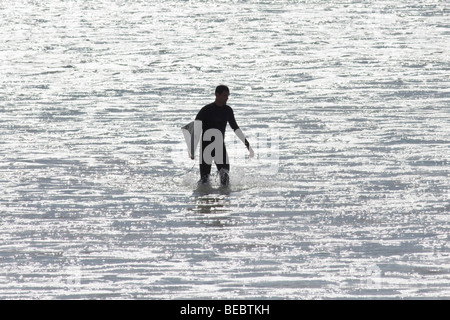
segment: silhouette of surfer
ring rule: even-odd
[[[224,85],[218,85],[215,91],[215,101],[203,107],[198,113],[194,122],[194,127],[192,139],[192,146],[191,159],[195,159],[195,148],[199,140],[201,141],[200,154],[200,179],[199,183],[209,183],[209,180],[213,159],[219,172],[221,186],[229,186],[229,175],[230,167],[229,160],[224,140],[226,127],[228,122],[240,140],[244,143],[250,153],[250,157],[254,157],[254,152],[246,138],[236,122],[232,108],[226,104],[230,95],[230,91],[228,87]]]

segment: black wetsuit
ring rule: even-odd
[[[232,108],[227,105],[219,106],[214,103],[212,103],[203,107],[199,112],[195,120],[201,120],[202,122],[201,151],[202,149],[200,169],[201,182],[207,182],[211,171],[212,162],[205,160],[204,153],[205,155],[205,150],[209,145],[215,141],[215,138],[210,141],[204,141],[204,134],[210,129],[216,129],[220,131],[222,135],[222,142],[223,153],[212,151],[211,153],[217,168],[220,171],[221,185],[227,185],[229,181],[228,173],[230,168],[229,161],[224,142],[226,126],[228,122],[233,130],[240,129],[236,122]]]

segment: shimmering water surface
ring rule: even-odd
[[[0,1],[0,297],[4,299],[157,299],[192,298],[215,299],[450,298],[450,169],[450,7],[447,0],[374,1],[231,0],[79,1]],[[230,129],[227,136],[231,160],[231,190],[208,190],[196,190],[199,169],[187,156],[180,127],[192,120],[202,106],[213,101],[214,86],[223,83],[231,87],[230,106],[258,156],[250,160]]]

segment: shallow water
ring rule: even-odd
[[[0,297],[4,299],[129,299],[218,298],[223,299],[450,298],[449,198],[450,192],[450,90],[449,69],[450,8],[447,1],[219,1],[112,1],[53,1],[1,1],[0,6],[0,213]],[[227,139],[231,160],[231,190],[219,190],[216,179],[208,192],[197,191],[198,167],[187,156],[180,127],[192,120],[203,105],[212,102],[214,87],[223,82],[231,88],[230,103],[238,123],[256,150],[257,158],[249,159],[229,128]]]

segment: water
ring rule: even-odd
[[[412,1],[256,1],[124,1],[1,1],[0,6],[0,223],[0,297],[4,299],[211,299],[450,298],[449,196],[450,192],[449,148],[450,64],[450,8],[446,0]],[[187,156],[180,127],[193,119],[201,106],[213,101],[214,87],[224,82],[231,88],[230,105],[259,158],[248,160],[243,145],[234,142],[230,128],[227,137],[234,160],[231,164],[231,189],[224,192],[215,185],[207,192],[197,192],[198,168]]]

